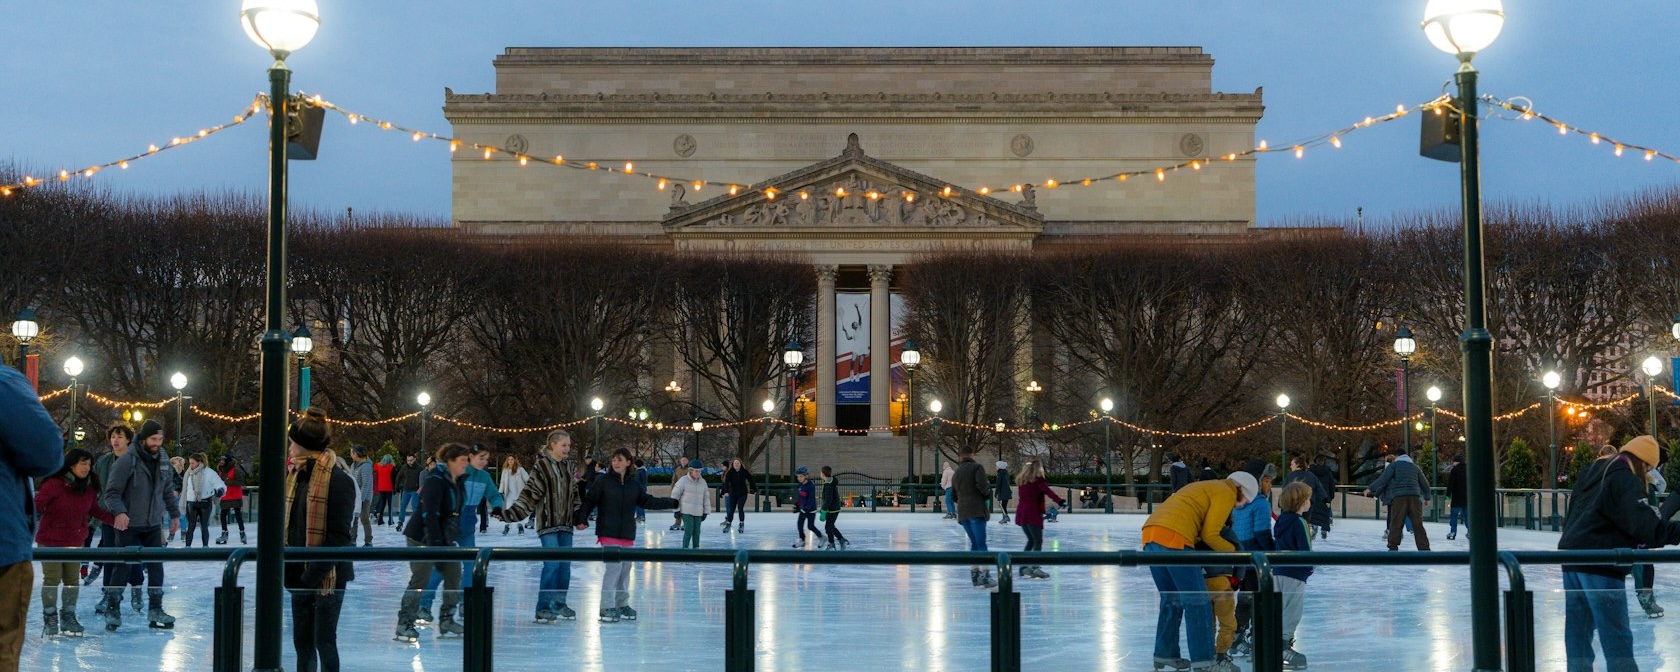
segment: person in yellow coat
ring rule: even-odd
[[[1246,505],[1256,497],[1259,488],[1257,480],[1249,473],[1237,471],[1225,479],[1193,482],[1172,495],[1147,518],[1142,531],[1143,551],[1162,552],[1193,550],[1199,542],[1215,551],[1232,552],[1236,548],[1219,534],[1234,509]],[[1190,566],[1151,566],[1151,573],[1160,595],[1154,655],[1154,670],[1181,670],[1211,667],[1216,661],[1212,606],[1201,568]],[[1180,656],[1179,634],[1181,622],[1187,632],[1190,655],[1188,660]]]

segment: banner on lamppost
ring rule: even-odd
[[[1395,394],[1396,412],[1404,415],[1408,409],[1405,397],[1405,392],[1407,383],[1406,378],[1406,371],[1403,369],[1395,369],[1395,376],[1396,383]]]
[[[1680,371],[1676,371],[1676,366],[1680,366],[1680,357],[1670,357],[1669,370],[1671,373],[1671,379],[1669,388],[1671,392],[1680,392]],[[1670,403],[1676,406],[1680,406],[1680,397],[1675,394],[1670,394]]]

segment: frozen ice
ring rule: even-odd
[[[971,587],[967,568],[810,565],[755,566],[757,669],[901,669],[969,671],[989,667],[989,593]],[[551,625],[533,623],[540,563],[496,562],[490,574],[495,591],[495,659],[498,669],[721,670],[724,654],[724,593],[731,581],[730,566],[644,563],[633,568],[630,603],[641,613],[638,621],[607,624],[596,622],[602,565],[575,562],[569,602],[580,618]],[[1410,671],[1461,670],[1472,668],[1466,567],[1321,567],[1310,580],[1297,646],[1318,670]],[[1025,669],[1092,670],[1149,670],[1158,596],[1146,568],[1048,567],[1049,581],[1016,580],[1022,606],[1022,659]],[[83,588],[79,612],[88,630],[86,638],[42,639],[39,597],[31,601],[21,669],[46,671],[206,670],[210,667],[213,589],[220,582],[220,563],[167,564],[165,609],[179,618],[175,630],[153,632],[125,602],[124,628],[107,634],[92,613],[98,587]],[[438,640],[435,629],[424,628],[416,645],[392,641],[397,604],[410,572],[403,563],[358,563],[341,618],[339,647],[345,670],[458,670],[462,662],[461,639]],[[956,523],[931,513],[847,513],[837,522],[856,549],[965,551],[967,539]],[[1046,526],[1045,548],[1054,551],[1136,550],[1144,515],[1078,513]],[[1556,566],[1528,566],[1527,575],[1535,600],[1538,670],[1563,669],[1561,574]],[[716,514],[703,527],[702,543],[709,548],[785,549],[795,539],[791,513],[753,513],[744,533],[721,532]],[[1680,638],[1655,636],[1665,620],[1647,620],[1629,595],[1630,617],[1641,670],[1680,670]],[[1382,523],[1370,520],[1340,520],[1315,550],[1382,550]],[[667,531],[669,516],[651,511],[637,544],[658,549],[680,547],[681,533]],[[1555,532],[1500,529],[1501,549],[1555,549]],[[1018,549],[1025,544],[1019,528],[994,517],[988,533],[991,550]],[[538,547],[534,533],[502,535],[500,522],[478,537],[484,545]],[[244,663],[251,666],[253,565],[241,572],[247,588]],[[1658,566],[1658,601],[1680,600],[1680,579]],[[1435,550],[1466,550],[1466,536],[1448,542],[1445,524],[1427,525]],[[402,546],[394,527],[376,528],[375,545]],[[286,669],[296,670],[288,629],[283,646]],[[580,547],[594,544],[592,530],[577,535]]]

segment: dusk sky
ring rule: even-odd
[[[292,57],[293,89],[319,94],[350,109],[442,134],[451,131],[442,114],[444,86],[462,94],[493,91],[492,58],[511,46],[1200,46],[1215,58],[1214,90],[1245,93],[1264,86],[1266,112],[1256,134],[1276,146],[1433,98],[1451,77],[1456,61],[1430,45],[1419,28],[1424,0],[1252,2],[951,2],[919,0],[828,2],[576,2],[513,0],[477,3],[320,0],[322,27],[312,43]],[[0,161],[39,176],[114,159],[229,120],[267,87],[268,56],[246,38],[237,21],[238,0],[163,3],[108,0],[9,2],[0,19]],[[1536,110],[1616,139],[1680,154],[1679,10],[1671,1],[1507,2],[1505,31],[1476,61],[1484,94],[1532,99]],[[1342,150],[1311,150],[1301,161],[1282,153],[1258,159],[1258,224],[1279,224],[1302,218],[1348,217],[1361,205],[1369,219],[1457,205],[1457,167],[1417,156],[1418,122],[1408,119],[1353,133]],[[393,211],[447,218],[450,204],[448,149],[329,116],[319,161],[292,164],[292,205],[321,210]],[[1574,205],[1680,182],[1680,164],[1613,150],[1532,122],[1491,121],[1483,123],[1484,198]],[[80,183],[123,193],[161,195],[201,191],[266,192],[266,133],[256,122]],[[622,180],[589,172],[553,170],[556,189],[626,189]],[[1134,181],[1116,188],[1148,189],[1148,181]]]

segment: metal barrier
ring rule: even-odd
[[[289,548],[287,561],[351,561],[356,562],[473,561],[473,586],[466,589],[463,608],[467,621],[461,668],[470,672],[489,672],[493,667],[493,587],[487,584],[490,562],[582,561],[731,564],[733,584],[725,593],[725,670],[747,672],[755,669],[755,593],[748,587],[751,564],[930,566],[995,565],[999,571],[998,589],[991,596],[991,670],[1018,671],[1021,667],[1020,595],[1014,589],[1012,568],[1016,562],[1033,565],[1142,567],[1161,566],[1247,566],[1255,569],[1254,671],[1282,671],[1282,601],[1273,581],[1275,566],[1467,566],[1469,552],[1142,552],[994,552],[864,551],[824,554],[787,550],[774,551],[622,548],[492,548],[415,547],[411,548]],[[237,575],[250,549],[128,548],[37,548],[35,560],[54,562],[226,562],[222,585],[216,589],[213,643],[213,670],[234,672],[242,670],[243,598]],[[1532,672],[1536,669],[1533,598],[1523,573],[1523,565],[1603,564],[1625,567],[1637,564],[1680,563],[1680,551],[1616,549],[1568,551],[1500,551],[1498,560],[1507,572],[1509,584],[1504,601],[1504,644],[1510,672]]]

